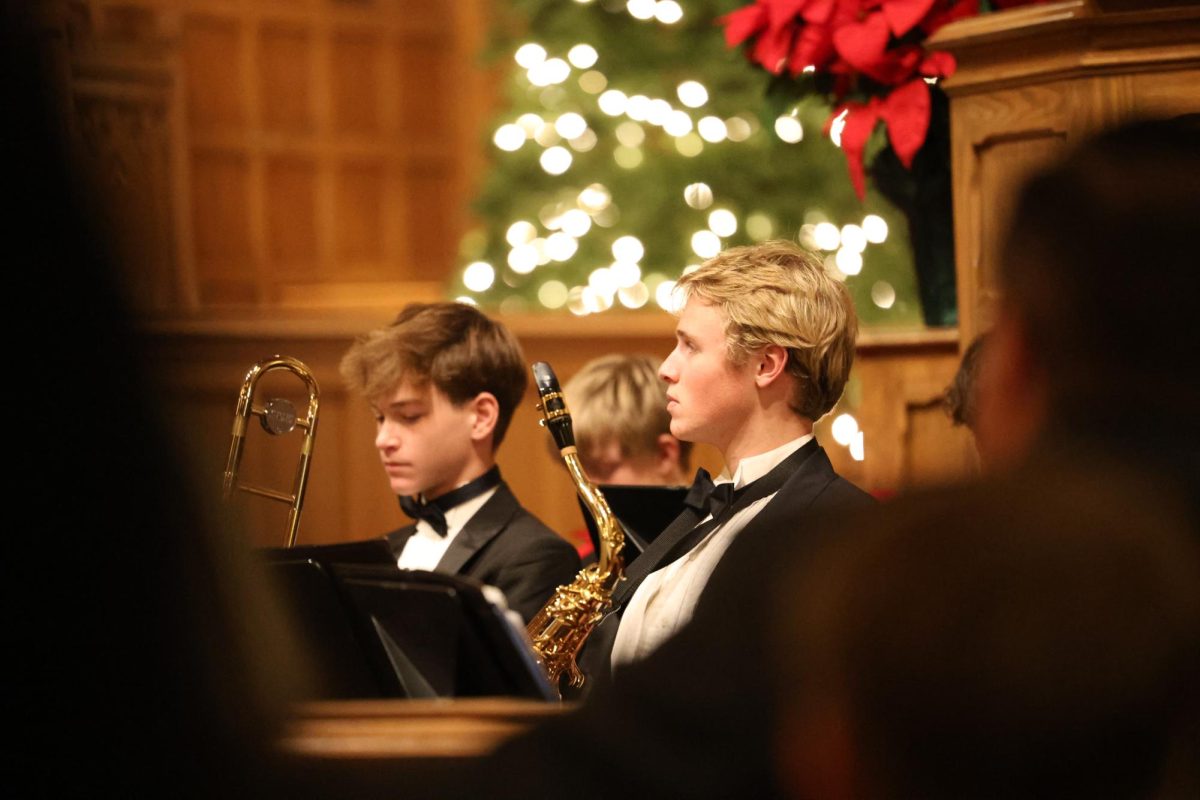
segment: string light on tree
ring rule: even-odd
[[[586,121],[580,114],[573,112],[568,112],[559,116],[554,125],[556,132],[564,139],[570,140],[581,136],[587,129],[587,125]]]
[[[701,138],[710,143],[718,143],[724,140],[727,135],[727,129],[725,123],[721,118],[713,116],[707,116],[700,119],[697,125],[697,130]]]
[[[684,191],[684,199],[688,206],[700,210],[707,209],[713,202],[713,193],[711,188],[706,183],[698,182],[687,186]]]
[[[703,259],[708,259],[717,255],[721,249],[721,242],[718,236],[710,230],[702,230],[694,233],[691,239],[691,245],[694,253]]]
[[[580,88],[589,94],[597,95],[606,90],[608,81],[606,77],[600,72],[596,70],[589,70],[580,75],[578,81]]]
[[[877,281],[872,285],[871,292],[872,302],[881,309],[891,309],[896,300],[896,292],[893,286],[886,281]]]
[[[863,231],[867,241],[873,244],[880,244],[887,240],[888,232],[888,226],[886,221],[881,217],[875,214],[871,214],[864,217],[862,224]]]
[[[520,220],[510,225],[506,233],[506,240],[510,246],[515,247],[531,242],[537,236],[537,228],[531,223],[524,220]]]
[[[841,233],[837,226],[829,222],[820,222],[812,230],[812,237],[815,244],[819,249],[827,251],[834,251],[839,248],[841,241]]]
[[[463,285],[472,292],[485,292],[493,285],[495,278],[495,270],[488,262],[476,261],[467,266],[463,274]]]
[[[514,56],[516,63],[523,68],[527,70],[531,69],[544,62],[547,56],[547,51],[541,45],[534,43],[527,43],[518,48]]]
[[[497,129],[493,141],[499,149],[509,152],[513,152],[519,149],[523,145],[526,140],[526,132],[521,126],[512,123],[508,123]]]
[[[669,25],[679,22],[683,16],[683,10],[679,3],[674,0],[659,0],[655,7],[654,16],[659,22]]]
[[[582,43],[576,45],[569,50],[567,57],[569,62],[574,66],[580,69],[588,69],[596,64],[598,57],[597,51],[590,45]]]
[[[539,287],[537,296],[540,303],[545,307],[549,309],[558,309],[566,304],[568,296],[568,290],[565,284],[557,280],[548,280]]]
[[[626,6],[628,13],[636,19],[644,21],[654,18],[657,3],[656,0],[628,0]]]
[[[560,175],[565,172],[570,168],[573,158],[569,150],[560,146],[555,146],[549,148],[541,154],[539,161],[542,167],[545,171],[551,175]]]
[[[868,241],[864,230],[861,226],[853,224],[847,224],[840,229],[840,238],[842,246],[848,249],[861,254],[865,251]]]
[[[684,105],[690,108],[699,108],[709,101],[709,95],[707,89],[697,81],[690,80],[682,83],[677,87],[676,91],[680,101]]]
[[[799,120],[794,115],[785,115],[777,118],[775,122],[774,127],[776,134],[781,140],[790,144],[794,144],[803,140],[803,128]]]
[[[736,216],[732,212],[727,209],[716,209],[709,214],[708,219],[709,228],[713,233],[722,238],[727,238],[733,236],[737,229],[738,225]]]

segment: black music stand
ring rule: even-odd
[[[628,534],[623,555],[626,564],[630,563],[684,510],[684,501],[691,487],[685,486],[601,485],[600,489],[611,509]],[[589,537],[595,549],[599,553],[599,534],[594,520],[580,499],[580,506],[587,528]]]
[[[374,542],[274,550],[265,553],[275,580],[295,617],[295,626],[314,661],[317,699],[424,697],[516,696],[550,700],[556,698],[527,643],[498,607],[488,602],[478,584],[459,576],[397,569],[383,540],[377,548]]]

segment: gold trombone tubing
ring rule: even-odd
[[[310,369],[302,362],[292,357],[275,355],[252,366],[247,373],[243,382],[232,427],[232,439],[224,476],[224,496],[228,500],[235,489],[290,504],[287,526],[287,548],[294,547],[297,539],[299,520],[303,505],[316,433],[319,408],[319,387]],[[237,479],[244,448],[248,420],[252,416],[258,417],[264,429],[271,435],[283,435],[298,427],[305,431],[300,451],[300,458],[291,493],[268,488],[241,483]],[[254,405],[254,393],[260,379],[267,373],[276,370],[285,370],[297,376],[307,387],[309,398],[307,417],[299,418],[290,402],[278,398],[269,400],[262,406]]]

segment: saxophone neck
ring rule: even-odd
[[[577,492],[596,524],[599,535],[599,546],[597,554],[597,566],[600,573],[606,575],[616,572],[619,577],[622,570],[620,554],[624,544],[624,532],[603,495],[587,476],[582,467],[575,446],[563,448],[560,452],[576,487]]]

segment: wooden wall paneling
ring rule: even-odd
[[[166,57],[173,80],[169,116],[171,123],[172,139],[169,147],[171,186],[168,202],[174,224],[175,238],[173,251],[176,268],[175,280],[178,291],[177,303],[165,313],[195,313],[201,306],[201,290],[198,279],[194,222],[190,200],[193,191],[191,169],[192,133],[189,122],[188,93],[185,78],[184,50],[182,46],[183,30],[183,18],[175,5],[168,12],[160,12],[171,28],[171,44]]]
[[[54,82],[62,127],[73,149],[71,168],[78,170],[90,193],[90,213],[99,232],[107,236],[120,272],[118,279],[127,296],[141,308],[159,310],[172,307],[180,297],[176,279],[174,218],[171,212],[172,171],[171,146],[175,131],[171,104],[176,81],[171,70],[172,37],[169,26],[159,16],[137,8],[104,9],[82,2],[46,2],[31,14],[41,32],[48,75]]]
[[[268,133],[283,133],[295,136],[311,135],[314,130],[312,87],[313,59],[313,38],[311,29],[294,21],[267,19],[258,28],[257,62],[255,78],[258,82],[257,95],[262,105],[262,127]]]
[[[273,309],[338,309],[440,297],[456,259],[456,244],[468,221],[467,197],[483,166],[479,132],[495,101],[493,81],[477,64],[490,6],[480,0],[445,3],[345,3],[310,0],[80,0],[62,5],[75,11],[74,29],[97,28],[103,38],[146,44],[154,38],[164,80],[160,115],[166,119],[167,158],[152,182],[105,206],[141,253],[128,260],[142,309],[159,315],[233,312],[255,317]],[[111,64],[129,68],[137,58],[120,52]],[[148,226],[148,209],[162,217]],[[77,40],[69,46],[77,57],[82,47]]]
[[[197,276],[202,302],[209,304],[253,304],[259,297],[252,239],[250,207],[252,202],[250,159],[245,153],[196,146],[191,157],[191,202]]]
[[[383,85],[381,80],[382,66],[381,37],[371,30],[352,27],[339,27],[333,31],[331,38],[331,54],[333,133],[351,138],[377,136],[381,131]]]
[[[120,48],[138,50],[136,65],[124,56],[101,50],[76,60],[73,66],[72,98],[80,155],[97,194],[91,210],[101,229],[110,235],[125,292],[138,307],[150,310],[170,309],[177,301],[174,248],[175,236],[171,211],[171,77],[163,60],[155,53],[146,54],[147,45],[154,49],[155,42],[141,42]]]
[[[1060,152],[1066,143],[1066,130],[1048,120],[1027,121],[1020,112],[1027,98],[1014,98],[1007,118],[991,117],[989,124],[952,124],[952,149],[954,153],[954,208],[957,229],[969,231],[965,236],[956,237],[960,332],[964,342],[969,342],[992,325],[994,315],[999,251],[1008,230],[1017,190],[1026,176]],[[971,119],[976,105],[995,104],[995,95],[989,95],[986,99],[966,98],[959,120]],[[1019,90],[1005,94],[1022,94]]]
[[[290,280],[313,279],[320,265],[317,239],[317,166],[311,158],[303,156],[274,156],[267,159],[265,171],[267,258],[275,274]]]
[[[241,44],[241,27],[237,20],[203,13],[192,13],[184,16],[181,45],[183,57],[182,65],[187,79],[188,121],[193,129],[200,131],[239,130],[244,126],[247,115],[243,91],[245,66]]]

